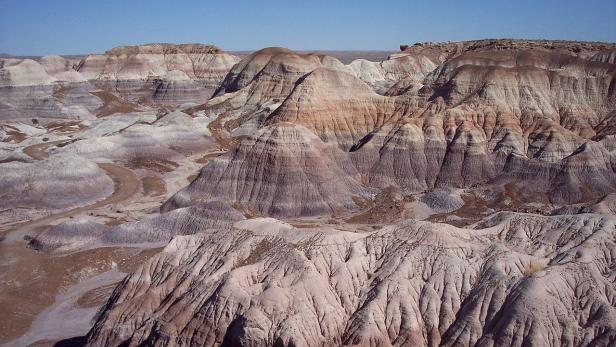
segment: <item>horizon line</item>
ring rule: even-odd
[[[255,52],[262,49],[275,47],[284,48],[299,52],[392,52],[396,52],[400,51],[400,47],[390,49],[376,48],[331,49],[322,48],[308,49],[297,49],[286,47],[282,45],[275,45],[252,49],[225,49],[216,44],[211,43],[199,42],[148,42],[144,43],[124,44],[115,45],[102,52],[66,53],[32,54],[17,54],[6,52],[0,52],[0,58],[5,57],[41,57],[54,55],[61,56],[76,56],[99,55],[103,55],[109,50],[119,47],[134,47],[158,44],[179,45],[188,45],[193,44],[214,46],[220,49],[224,52],[233,53],[242,53]],[[490,40],[504,40],[527,41],[562,42],[582,43],[603,44],[616,45],[616,42],[604,41],[557,39],[531,38],[519,38],[503,37],[499,38],[495,37],[489,38],[490,37],[464,40],[427,41],[417,41],[413,43],[401,43],[400,46],[412,46],[419,43],[425,44],[463,43],[468,42]]]

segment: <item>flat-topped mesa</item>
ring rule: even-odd
[[[187,102],[203,103],[207,101],[234,64],[241,60],[237,57],[224,52],[217,47],[211,45],[197,44],[160,44],[156,43],[138,46],[122,46],[114,48],[101,55],[90,55],[81,60],[76,69],[89,80],[94,82],[101,88],[120,92],[127,98],[133,100],[149,100],[166,104],[179,104]]]
[[[181,53],[188,54],[220,54],[225,52],[217,46],[197,43],[181,44],[157,43],[150,43],[152,44],[118,46],[106,51],[105,55],[115,56],[122,55],[147,54],[177,54]]]
[[[184,71],[192,79],[211,79],[215,77],[219,82],[239,58],[224,52],[215,46],[198,44],[183,44],[179,45],[163,44],[151,44],[139,46],[122,46],[111,49],[103,55],[89,55],[80,62],[76,69],[89,79],[106,80],[110,79],[123,80],[132,80],[147,79],[154,76],[161,77],[174,70]]]
[[[616,43],[575,41],[553,40],[502,39],[483,39],[479,40],[475,40],[455,42],[418,42],[412,45],[400,45],[401,52],[394,55],[398,55],[402,53],[413,54],[421,53],[426,54],[431,54],[434,58],[446,59],[461,53],[472,51],[521,50],[548,50],[571,55],[579,56],[583,58],[589,58],[598,52],[612,50],[616,49]]]

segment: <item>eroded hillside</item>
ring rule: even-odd
[[[34,324],[17,342],[26,343],[84,335],[91,325],[85,321],[67,335],[48,321],[54,317],[97,316],[84,342],[93,346],[275,345],[279,346],[524,345],[610,345],[616,343],[615,225],[616,167],[616,72],[614,44],[564,41],[481,40],[463,42],[402,45],[401,51],[380,62],[358,59],[347,64],[324,54],[295,52],[284,48],[265,48],[239,59],[212,46],[159,44],[117,48],[73,62],[56,56],[33,60],[3,60],[0,66],[0,115],[4,140],[0,154],[3,192],[4,267],[30,266],[33,253],[44,277],[57,270],[68,279],[57,290],[71,288],[72,298],[32,300]],[[60,263],[78,254],[98,264],[82,268],[78,278],[41,262],[48,258]],[[100,288],[87,312],[76,309],[93,295],[90,288]],[[23,278],[5,285],[11,293],[24,289]],[[19,337],[24,327],[2,336]],[[32,280],[36,289],[48,282]],[[1,297],[11,303],[15,294]]]

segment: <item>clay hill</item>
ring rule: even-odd
[[[483,188],[511,183],[552,205],[579,203],[598,198],[616,188],[613,148],[616,144],[613,125],[616,105],[614,90],[615,65],[597,58],[606,52],[601,45],[596,51],[575,53],[542,46],[513,45],[507,49],[500,49],[502,44],[467,44],[458,46],[442,45],[415,46],[380,64],[357,60],[346,67],[331,57],[299,54],[282,49],[264,49],[246,58],[231,70],[213,98],[203,108],[205,112],[220,116],[229,137],[248,136],[228,154],[210,163],[193,183],[174,197],[166,206],[185,206],[206,198],[231,201],[263,215],[296,216],[336,212],[337,208],[352,207],[358,187],[380,189],[395,186],[410,194],[440,187],[468,188],[481,184]],[[294,204],[271,196],[277,193],[298,202]],[[339,179],[327,179],[333,169]],[[306,203],[316,207],[295,209]]]
[[[5,119],[0,183],[6,203],[22,207],[1,215],[7,231],[0,245],[16,256],[61,260],[77,254],[99,260],[97,270],[80,268],[83,284],[62,271],[69,280],[45,311],[37,313],[29,331],[11,335],[20,344],[76,338],[88,346],[416,346],[607,346],[616,344],[616,44],[564,41],[490,39],[474,41],[403,45],[385,60],[356,59],[346,64],[332,56],[271,47],[237,58],[213,46],[160,44],[117,48],[73,62],[55,56],[32,60],[3,60],[0,72],[0,119]],[[87,317],[67,333],[55,321],[59,318]],[[54,106],[63,111],[33,124],[29,118],[50,111]],[[26,215],[35,224],[19,224]],[[26,287],[10,284],[7,291]]]
[[[140,46],[123,46],[114,48],[101,55],[89,55],[81,59],[68,59],[58,56],[46,56],[36,60],[30,59],[0,58],[0,119],[10,119],[22,117],[33,117],[85,119],[90,117],[144,110],[149,106],[172,105],[191,102],[204,102],[209,98],[219,82],[239,59],[211,45],[193,44],[176,45],[166,44],[152,44]]]

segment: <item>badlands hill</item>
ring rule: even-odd
[[[121,345],[137,346],[240,345],[312,346],[356,345],[360,346],[455,345],[520,346],[527,344],[550,346],[571,345],[612,345],[616,339],[616,310],[611,299],[615,296],[613,262],[603,251],[614,250],[614,218],[588,215],[551,217],[499,214],[473,228],[461,229],[449,225],[412,221],[385,227],[375,232],[359,233],[330,229],[299,229],[275,220],[261,219],[236,223],[229,231],[176,238],[158,255],[125,280],[115,291],[89,336],[88,343],[95,346]]]
[[[108,51],[103,55],[90,55],[85,58],[76,66],[76,70],[88,79],[93,79],[118,89],[132,97],[147,97],[159,102],[168,103],[179,103],[191,101],[207,100],[220,81],[232,66],[240,60],[236,57],[225,53],[217,47],[209,45],[193,44],[174,45],[166,44],[150,44],[139,46],[123,46],[114,48]],[[143,93],[144,88],[147,92]]]
[[[1,59],[3,110],[5,147],[0,168],[8,173],[0,181],[7,193],[5,204],[22,204],[18,216],[46,216],[22,227],[13,215],[0,215],[17,226],[0,245],[16,255],[17,240],[25,235],[34,255],[52,259],[126,248],[149,252],[127,270],[110,261],[92,280],[99,301],[87,311],[95,324],[82,323],[63,335],[52,317],[76,317],[83,308],[67,309],[86,296],[78,284],[68,291],[73,297],[57,303],[18,340],[21,344],[78,336],[88,346],[266,346],[404,346],[408,345],[483,346],[606,346],[616,344],[616,221],[614,204],[616,193],[616,44],[502,39],[406,45],[383,61],[357,59],[346,64],[335,57],[271,46],[238,59],[212,46],[157,44],[115,48],[102,55],[91,55],[71,64],[54,56],[35,61]],[[63,110],[61,134],[57,124],[43,118],[38,124],[23,121],[23,110],[34,110],[43,115],[48,105],[88,111],[91,119],[84,121]],[[24,91],[52,90],[55,96],[29,98]],[[126,189],[132,179],[142,184],[135,190]],[[54,185],[46,191],[40,181]]]
[[[206,101],[228,71],[240,59],[211,45],[193,44],[176,45],[166,44],[152,44],[139,46],[123,46],[114,48],[101,55],[89,55],[79,60],[68,59],[58,56],[46,56],[37,60],[29,59],[0,58],[0,119],[9,119],[34,117],[82,119],[141,110],[158,105],[173,105],[192,102],[200,103]]]
[[[591,59],[603,50],[603,45],[590,52],[583,52],[589,59],[582,58],[576,53],[557,52],[542,47],[501,49],[484,48],[451,53],[451,44],[407,50],[382,63],[360,62],[372,69],[358,67],[355,62],[347,66],[330,57],[300,54],[282,49],[264,49],[246,58],[232,69],[213,98],[202,108],[221,117],[230,136],[249,136],[226,157],[215,160],[203,169],[199,178],[174,198],[167,206],[185,206],[205,198],[226,200],[265,215],[299,216],[310,214],[309,210],[291,210],[284,201],[264,197],[277,190],[300,201],[326,206],[313,213],[335,212],[337,206],[353,206],[347,184],[332,193],[331,186],[325,189],[308,169],[324,174],[324,168],[301,159],[279,167],[265,164],[262,170],[232,172],[232,167],[249,159],[256,146],[250,142],[262,143],[258,158],[262,161],[264,152],[272,162],[283,163],[286,158],[303,158],[304,148],[323,148],[319,157],[336,162],[346,174],[340,177],[369,188],[383,189],[392,185],[411,193],[442,187],[496,186],[510,183],[521,186],[523,190],[552,205],[590,201],[616,189],[613,122],[616,103],[614,88],[616,69],[613,64]],[[288,177],[298,177],[298,173],[305,174],[303,181],[293,183],[294,188],[316,184],[320,188],[287,192],[276,183]],[[266,134],[276,134],[276,141],[260,140]],[[287,155],[274,149],[277,143],[283,143]],[[315,191],[327,191],[327,194],[310,195]],[[223,178],[212,180],[215,171]],[[449,57],[436,66],[445,54]]]
[[[222,123],[218,137],[239,142],[228,153],[209,162],[194,181],[165,204],[163,212],[221,200],[251,215],[266,217],[235,222],[227,230],[175,237],[165,249],[119,285],[87,337],[90,345],[269,345],[292,346],[337,345],[387,346],[392,345],[609,345],[616,342],[616,309],[614,305],[614,216],[610,209],[583,207],[612,201],[605,195],[616,191],[615,66],[610,58],[615,45],[570,42],[486,40],[465,43],[423,44],[410,47],[382,62],[355,61],[347,66],[330,57],[270,47],[246,57],[229,72],[211,101],[187,112],[202,112]],[[364,231],[357,223],[371,224],[377,231]],[[310,224],[301,228],[290,225],[299,219]],[[433,211],[420,223],[422,209]],[[434,222],[446,221],[464,228]]]

